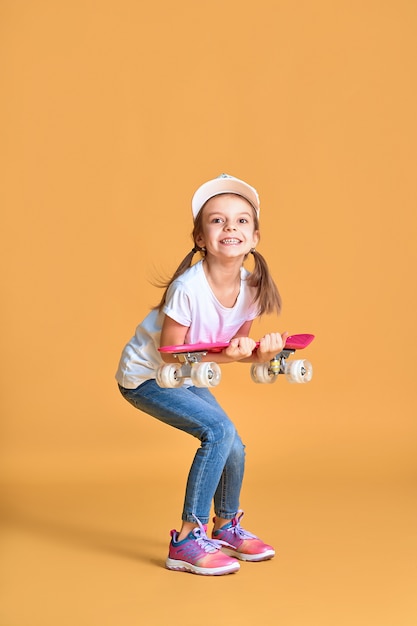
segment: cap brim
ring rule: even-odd
[[[195,219],[200,210],[209,199],[218,195],[230,193],[244,197],[254,208],[258,216],[259,214],[259,198],[255,189],[243,181],[238,179],[225,177],[212,180],[205,183],[196,191],[192,199],[192,210],[193,216]]]

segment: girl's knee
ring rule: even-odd
[[[236,439],[239,439],[234,424],[229,420],[216,421],[207,426],[207,424],[202,434],[202,442],[212,443],[210,444],[228,442],[234,445]]]

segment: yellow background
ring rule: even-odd
[[[129,0],[4,2],[0,4],[2,339],[1,377],[3,518],[0,613],[0,626],[109,626],[193,624],[202,619],[228,624],[414,626],[416,622],[416,407],[415,357],[416,273],[417,5],[411,0],[272,1],[148,2]],[[150,283],[160,275],[170,275],[191,246],[190,196],[199,184],[225,171],[256,185],[261,197],[261,251],[267,259],[285,300],[281,319],[265,318],[255,325],[254,336],[273,329],[317,334],[304,356],[314,364],[314,378],[310,385],[253,385],[246,365],[223,366],[223,380],[215,393],[233,417],[247,446],[247,473],[242,499],[246,526],[277,546],[278,558],[264,564],[242,564],[240,574],[215,580],[169,572],[163,568],[171,528],[179,524],[185,478],[196,443],[134,410],[119,395],[113,378],[121,349],[160,294]]]

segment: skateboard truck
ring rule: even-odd
[[[296,351],[292,348],[285,348],[267,363],[252,364],[251,369],[251,378],[256,383],[271,383],[275,382],[279,374],[284,374],[288,382],[293,383],[306,383],[311,381],[313,370],[311,363],[304,359],[287,361],[288,357]]]
[[[178,360],[181,365],[174,363],[165,364],[158,369],[156,373],[156,381],[160,387],[177,387],[181,386],[186,378],[190,378],[194,386],[199,387],[213,387],[219,385],[221,378],[221,370],[219,365],[215,362],[202,362],[202,358],[208,354],[208,350],[201,350],[176,353],[174,351],[174,355]]]

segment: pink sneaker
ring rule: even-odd
[[[245,561],[261,561],[270,559],[274,557],[275,551],[273,547],[266,544],[257,537],[240,527],[240,521],[243,516],[243,511],[239,511],[240,515],[236,515],[231,521],[212,533],[213,538],[223,541],[227,544],[222,550],[226,554]]]
[[[198,526],[192,530],[184,540],[177,542],[178,532],[174,530],[171,531],[171,538],[168,557],[166,561],[166,567],[171,570],[184,571],[204,575],[220,575],[229,574],[238,571],[240,566],[235,558],[231,558],[222,552],[223,541],[211,539],[206,535],[206,529],[196,517]]]

